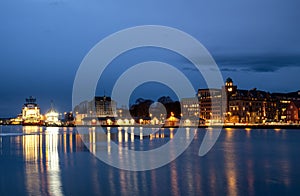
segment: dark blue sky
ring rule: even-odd
[[[73,81],[77,70],[82,60],[89,50],[99,41],[110,34],[128,27],[151,24],[169,26],[177,28],[190,34],[200,41],[214,57],[222,72],[224,79],[230,75],[240,88],[248,89],[254,87],[272,92],[277,91],[285,92],[300,90],[300,27],[299,23],[300,13],[300,1],[296,0],[226,0],[212,0],[208,1],[200,0],[181,1],[161,0],[143,1],[139,0],[115,1],[89,0],[0,0],[0,54],[1,76],[0,117],[7,116],[13,116],[20,112],[25,97],[32,95],[37,97],[43,112],[50,108],[50,101],[54,100],[55,105],[60,112],[71,110],[71,101]],[[107,71],[107,76],[100,80],[99,85],[106,84],[98,89],[100,95],[105,90],[109,94],[115,78],[123,71],[116,66],[121,62],[129,66],[144,60],[162,60],[178,65],[193,83],[195,88],[205,87],[201,77],[190,64],[173,54],[161,55],[159,50],[143,50],[135,52],[140,56],[130,53],[123,56],[112,65],[113,69]]]

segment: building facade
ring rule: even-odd
[[[111,97],[101,96],[96,96],[92,102],[92,104],[94,104],[96,112],[96,116],[99,117],[116,117],[116,102],[111,99]]]
[[[200,114],[200,118],[216,122],[221,122],[223,121],[222,112],[223,114],[223,109],[222,107],[224,106],[222,98],[222,90],[220,89],[199,89],[198,92],[199,110]]]
[[[287,122],[294,123],[299,123],[300,119],[299,120],[300,114],[300,101],[291,101],[288,106],[287,109]]]
[[[76,115],[75,120],[76,124],[107,124],[107,120],[110,119],[110,120],[117,116],[116,102],[109,97],[105,96],[96,96],[90,101],[84,101],[82,102],[74,108],[75,114]]]
[[[197,98],[195,97],[193,98],[182,98],[181,101],[181,109],[182,117],[199,117],[200,113],[199,102]]]
[[[255,89],[247,90],[238,89],[236,85],[233,82],[231,78],[228,78],[221,89],[198,89],[198,96],[200,111],[200,117],[207,121],[211,121],[233,123],[257,123],[294,121],[295,119],[291,114],[288,107],[292,107],[289,104],[293,101],[295,105],[293,107],[297,106],[296,101],[300,101],[300,92],[284,93],[271,93]]]

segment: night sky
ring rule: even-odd
[[[122,29],[142,25],[163,25],[177,28],[193,36],[205,46],[215,59],[225,79],[230,76],[239,88],[245,89],[256,88],[272,92],[286,92],[300,90],[300,23],[300,0],[226,0],[191,0],[187,1],[161,0],[142,1],[138,0],[117,1],[95,0],[0,0],[0,54],[1,76],[0,117],[15,116],[20,112],[26,97],[32,95],[37,98],[43,113],[49,108],[52,99],[56,107],[60,112],[71,111],[73,82],[78,68],[83,58],[94,45],[107,36]],[[205,84],[193,66],[180,56],[171,52],[152,48],[145,48],[128,52],[116,59],[106,71],[104,76],[99,80],[97,94],[102,96],[104,92],[109,95],[116,79],[126,68],[143,61],[148,60],[164,61],[178,67],[192,82],[195,88],[205,88]],[[133,96],[157,99],[160,95],[174,95],[156,83],[151,86],[159,89],[152,93],[146,93],[145,89],[149,89],[149,84],[139,88]]]

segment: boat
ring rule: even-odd
[[[53,101],[51,101],[51,107],[47,112],[45,116],[46,118],[45,122],[45,126],[61,126],[61,123],[59,119],[59,113],[55,110],[53,105]]]
[[[24,105],[23,104],[22,113],[22,125],[26,125],[39,126],[43,124],[41,118],[40,112],[40,108],[38,104],[36,102],[36,98],[35,98],[32,96],[28,97],[30,98],[26,98],[26,101]]]

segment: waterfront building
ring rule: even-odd
[[[115,123],[118,125],[134,125],[136,122],[136,120],[132,117],[128,108],[124,105],[120,108],[117,108],[116,111],[117,117],[115,119]]]
[[[222,90],[220,89],[199,89],[198,92],[199,109],[200,115],[198,116],[202,119],[209,120],[207,121],[214,122],[221,122],[222,120]]]
[[[191,98],[182,98],[181,101],[181,109],[182,117],[199,117],[200,113],[199,106],[199,102],[197,98],[195,97]]]
[[[171,127],[175,126],[179,126],[180,120],[179,119],[175,117],[174,113],[172,112],[170,117],[169,118],[165,120],[165,124],[163,125],[167,126],[171,126]]]
[[[300,94],[296,93],[280,94],[272,94],[268,92],[262,91],[255,88],[250,90],[246,90],[238,89],[231,78],[227,78],[224,86],[220,89],[198,89],[198,96],[200,108],[200,117],[210,122],[217,122],[238,123],[264,123],[270,121],[282,121],[286,119],[286,109],[287,105],[290,101],[289,100],[297,99]]]
[[[200,116],[200,109],[199,102],[197,97],[194,97],[190,98],[182,98],[181,101],[181,119],[184,126],[196,126],[200,124],[202,124]]]
[[[287,122],[287,109],[291,101],[299,101],[300,99],[300,91],[296,91],[298,92],[280,93],[272,93],[272,97],[277,101],[277,113],[276,120],[280,122]]]
[[[78,123],[86,125],[95,125],[99,124],[101,125],[114,124],[115,122],[115,117],[117,117],[117,115],[116,102],[109,97],[107,96],[96,96],[90,101],[84,101],[75,107],[74,110],[76,114],[76,123]]]
[[[271,94],[263,91],[256,90],[255,88],[251,90],[237,90],[236,93],[231,95],[228,99],[228,105],[227,118],[228,122],[237,123],[263,123],[270,119],[274,119],[276,115],[276,100],[272,99]]]
[[[116,102],[109,97],[105,96],[96,96],[93,101],[95,105],[96,112],[96,116],[99,117],[116,117]]]
[[[22,124],[25,125],[37,125],[41,124],[41,120],[40,109],[39,105],[36,102],[36,98],[35,98],[31,96],[28,98],[26,98],[26,101],[24,105],[23,104],[22,113]]]
[[[83,114],[87,115],[85,117],[97,116],[98,117],[107,117],[107,116],[111,117],[115,117],[117,114],[116,106],[116,102],[109,97],[105,96],[96,96],[90,101],[84,101],[79,104],[80,105],[75,106],[74,110],[76,113],[77,114]]]
[[[299,123],[300,119],[300,101],[296,100],[295,101],[291,101],[288,105],[287,110],[287,122]]]

